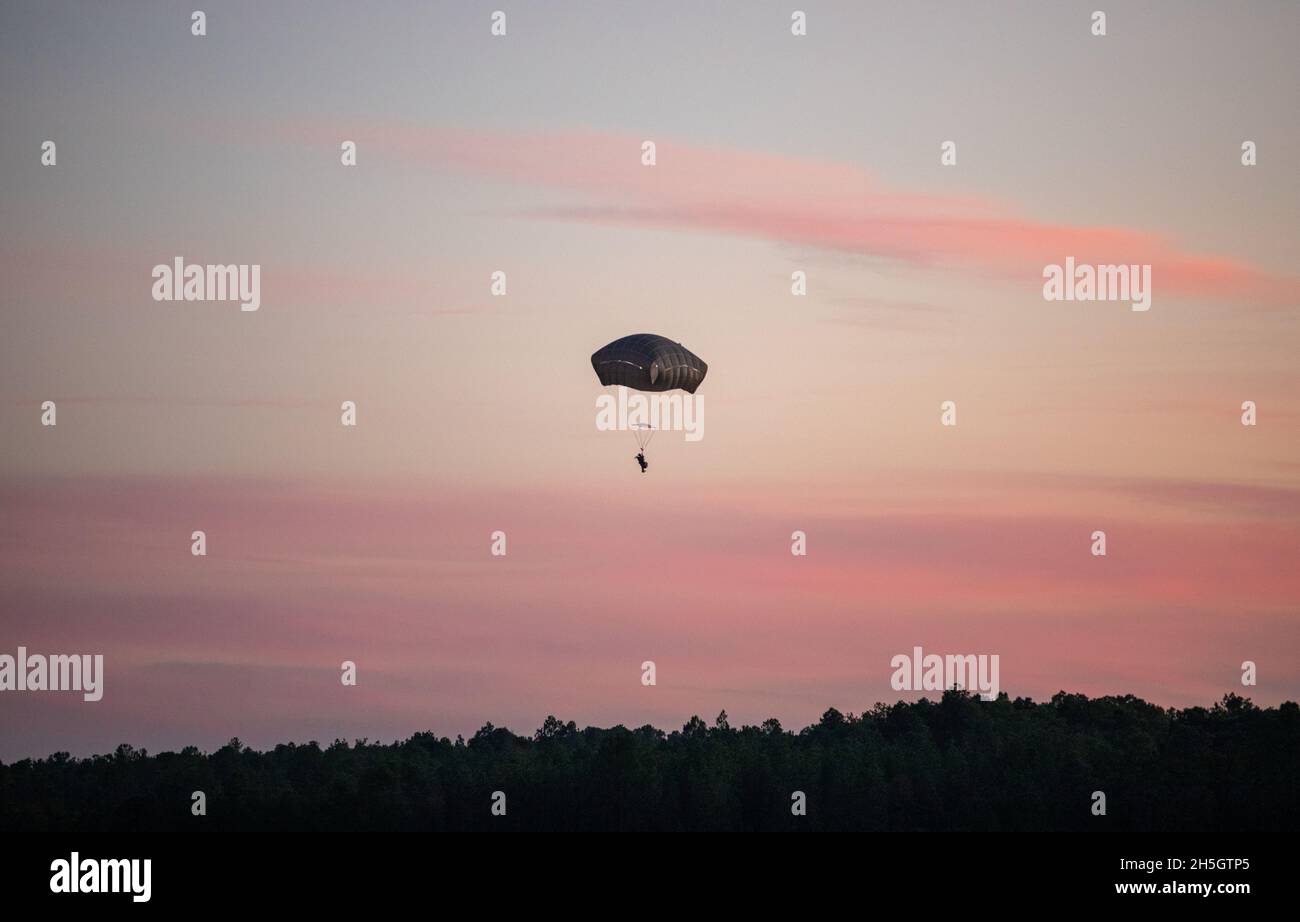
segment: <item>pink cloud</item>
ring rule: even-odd
[[[1270,680],[1254,694],[1262,702],[1293,696],[1300,653],[1293,621],[1300,577],[1293,565],[1300,523],[1260,508],[1261,499],[1294,509],[1293,493],[1204,485],[1157,495],[1140,485],[1091,480],[1027,483],[1027,490],[952,505],[960,475],[913,475],[912,492],[944,497],[911,503],[911,511],[874,512],[775,493],[740,509],[688,491],[668,504],[562,492],[364,491],[248,479],[38,478],[0,480],[5,644],[38,650],[103,652],[108,670],[106,699],[91,712],[71,699],[4,697],[0,720],[17,729],[0,756],[128,741],[145,745],[217,744],[235,734],[266,745],[289,738],[471,731],[487,719],[528,730],[551,712],[582,721],[673,723],[725,707],[739,720],[810,721],[831,704],[847,710],[898,697],[888,686],[888,657],[917,643],[943,652],[999,652],[1006,691],[1043,697],[1057,690],[1145,694],[1163,704],[1207,703],[1227,691],[1242,659],[1263,660]],[[1112,545],[1108,559],[1091,558],[1087,549],[1092,522],[1104,513]],[[338,663],[357,661],[363,678],[357,696],[339,695]],[[811,540],[808,558],[790,556],[791,509]],[[636,679],[643,659],[657,660],[661,685],[649,694]],[[509,532],[509,557],[491,558],[488,537],[498,527]],[[191,557],[188,536],[198,526],[208,532],[209,557]],[[1163,515],[1167,503],[1178,503],[1183,519]],[[1098,515],[1050,511],[1092,507]]]
[[[639,163],[641,139],[595,132],[530,133],[376,124],[360,130],[408,161],[492,179],[572,192],[575,202],[525,211],[528,215],[574,221],[718,233],[792,243],[895,260],[912,265],[949,267],[1028,280],[1040,287],[1042,267],[1073,256],[1079,264],[1151,264],[1153,284],[1168,294],[1279,304],[1300,298],[1300,278],[1279,276],[1224,256],[1193,254],[1157,234],[1120,227],[1068,225],[1026,218],[1014,205],[974,196],[914,193],[892,189],[859,165],[705,147],[668,140],[657,141],[657,165],[649,170]],[[279,136],[298,144],[331,143],[336,131],[307,123],[279,126]]]

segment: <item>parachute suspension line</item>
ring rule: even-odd
[[[632,427],[639,450],[644,452],[653,438],[656,430],[647,424],[636,424]]]

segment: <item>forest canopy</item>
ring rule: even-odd
[[[530,737],[486,724],[469,740],[421,732],[399,742],[286,743],[260,753],[235,740],[207,755],[194,747],[151,755],[123,743],[111,754],[76,759],[65,753],[0,766],[0,827],[15,831],[502,830],[1131,830],[1262,831],[1300,828],[1296,778],[1300,777],[1300,709],[1293,701],[1265,709],[1232,694],[1210,708],[1165,709],[1131,696],[1096,698],[1062,692],[1043,703],[1003,695],[988,703],[962,691],[948,691],[940,699],[877,705],[860,715],[828,709],[817,724],[792,733],[771,718],[758,726],[731,727],[725,711],[710,724],[694,716],[679,730],[585,727],[551,717]],[[205,816],[191,811],[195,791],[204,792]],[[804,793],[805,816],[791,810],[796,792]],[[504,816],[493,814],[494,792],[503,793]],[[1105,794],[1106,815],[1095,813],[1097,791]]]

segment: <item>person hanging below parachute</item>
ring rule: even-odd
[[[636,439],[639,450],[635,457],[643,474],[648,470],[648,463],[644,454],[656,430],[648,423],[630,423],[629,426],[632,430]]]
[[[679,343],[657,334],[640,333],[622,337],[597,350],[591,357],[591,364],[603,386],[616,385],[647,392],[661,392],[679,389],[693,395],[707,374],[708,365]],[[643,474],[648,468],[645,451],[656,429],[648,423],[634,423],[630,426],[636,438],[638,447],[636,458]]]

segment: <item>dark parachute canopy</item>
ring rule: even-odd
[[[657,334],[639,333],[620,338],[599,349],[591,357],[592,365],[602,385],[622,385],[636,390],[658,392],[679,388],[693,394],[702,382],[708,370],[707,364],[680,344]]]

